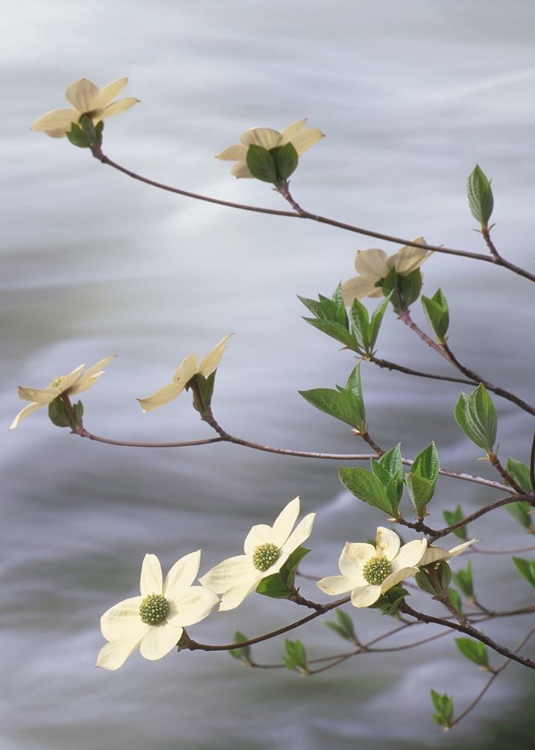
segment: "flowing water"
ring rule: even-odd
[[[93,160],[88,153],[27,129],[41,113],[63,105],[63,90],[77,78],[86,77],[100,85],[128,74],[128,91],[143,102],[105,125],[105,151],[113,160],[157,180],[224,199],[286,210],[286,204],[263,183],[231,178],[229,165],[212,157],[254,124],[279,128],[303,117],[328,135],[304,157],[292,184],[295,198],[309,210],[380,231],[485,253],[466,204],[465,181],[477,161],[494,180],[498,246],[510,260],[533,270],[532,228],[535,6],[528,2],[409,0],[257,3],[240,0],[74,2],[25,0],[7,6],[2,17],[3,189],[1,414],[6,428],[19,408],[16,385],[43,387],[57,375],[117,353],[104,378],[84,398],[87,428],[101,435],[124,440],[184,440],[211,436],[185,397],[156,412],[142,415],[135,400],[164,384],[186,353],[206,353],[227,333],[234,332],[217,379],[215,416],[232,433],[267,444],[318,451],[354,452],[357,444],[345,428],[309,407],[296,391],[345,382],[355,359],[300,319],[306,312],[295,296],[330,295],[339,281],[352,276],[354,253],[378,242],[322,225],[236,211],[180,198],[137,183]],[[334,575],[342,543],[366,539],[384,519],[346,494],[336,478],[336,463],[284,458],[227,445],[160,451],[111,447],[78,439],[52,427],[42,411],[5,436],[2,445],[2,748],[119,749],[285,748],[420,747],[530,747],[533,676],[514,664],[496,681],[482,705],[449,737],[432,724],[429,689],[453,693],[460,712],[483,685],[485,677],[460,657],[449,638],[418,650],[359,658],[308,681],[282,670],[245,670],[225,654],[180,654],[152,664],[135,655],[115,674],[93,668],[103,641],[97,624],[103,610],[136,592],[141,559],[147,551],[159,555],[165,570],[182,554],[203,547],[203,570],[238,551],[252,523],[270,523],[289,500],[300,493],[303,510],[319,512],[306,571]],[[452,305],[451,344],[460,358],[495,381],[532,400],[530,319],[535,309],[529,282],[477,261],[436,255],[424,268],[427,295],[442,287]],[[405,455],[414,455],[435,438],[444,466],[493,477],[451,419],[460,386],[441,386],[364,366],[363,375],[371,433],[386,447],[402,441]],[[237,611],[211,617],[191,630],[194,639],[226,643],[238,627],[251,636],[294,620],[292,605],[252,597]],[[488,606],[526,606],[532,594],[505,558],[473,558]],[[381,334],[379,356],[441,373],[447,367],[391,315]],[[498,399],[502,453],[526,461],[530,417]],[[473,528],[488,548],[526,547],[530,540],[503,511]],[[472,485],[442,480],[434,508],[472,508],[497,497]],[[317,621],[301,632],[311,657],[345,648]],[[512,619],[488,626],[488,632],[513,646],[530,625]],[[353,613],[359,635],[370,637],[389,625],[373,611]],[[254,651],[262,663],[280,662],[282,638]]]

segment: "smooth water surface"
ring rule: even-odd
[[[352,276],[355,251],[378,245],[377,241],[313,223],[234,211],[173,196],[128,179],[67,144],[27,129],[41,113],[62,106],[65,87],[83,76],[101,85],[128,74],[128,94],[142,103],[106,124],[104,149],[111,159],[153,179],[233,201],[288,209],[267,184],[231,178],[229,165],[213,158],[254,124],[278,128],[306,116],[328,136],[305,155],[291,186],[304,208],[380,231],[485,253],[465,201],[465,179],[478,162],[492,178],[496,194],[496,243],[508,258],[533,270],[532,211],[535,100],[534,7],[530,2],[324,1],[255,3],[243,1],[22,2],[8,5],[2,16],[3,179],[1,271],[2,391],[2,625],[2,748],[202,750],[208,748],[369,748],[530,747],[533,676],[513,664],[490,690],[485,701],[449,738],[432,724],[429,689],[453,693],[460,711],[484,684],[484,676],[461,659],[449,638],[420,650],[356,659],[309,681],[282,670],[245,670],[225,654],[173,654],[155,664],[134,656],[115,674],[93,668],[102,641],[98,618],[110,605],[137,593],[139,569],[145,552],[158,554],[165,570],[182,554],[203,547],[203,570],[240,550],[245,535],[253,523],[271,523],[288,500],[300,493],[304,512],[318,511],[307,573],[333,575],[343,542],[369,538],[385,519],[344,492],[336,477],[336,464],[273,456],[229,445],[162,451],[115,448],[73,438],[50,425],[43,410],[10,434],[6,429],[19,407],[17,384],[43,387],[57,375],[117,353],[101,382],[84,396],[87,428],[102,436],[127,440],[184,440],[212,436],[191,408],[188,395],[151,414],[142,414],[135,400],[166,383],[184,356],[195,350],[201,357],[229,332],[235,332],[217,376],[216,417],[231,433],[267,444],[318,451],[353,452],[359,448],[346,429],[308,406],[296,391],[345,382],[355,359],[301,320],[306,312],[296,296],[330,295],[340,280]],[[452,306],[451,343],[459,357],[492,380],[533,399],[530,320],[535,309],[530,283],[489,264],[437,255],[425,265],[425,293],[443,288]],[[365,366],[363,372],[371,433],[386,447],[402,441],[405,455],[414,455],[435,438],[444,466],[494,477],[460,433],[451,416],[460,387],[415,380]],[[208,618],[191,635],[206,642],[228,642],[238,627],[251,636],[301,617],[290,604],[252,597],[237,611]],[[501,557],[473,559],[482,580],[482,594],[492,606],[526,606],[532,593]],[[391,315],[380,336],[380,356],[441,373],[447,367]],[[503,452],[526,462],[530,419],[507,402],[498,401]],[[530,544],[505,511],[473,529],[488,547],[506,549]],[[467,512],[491,497],[474,485],[443,481],[436,502],[437,511],[461,503]],[[301,631],[311,657],[345,649],[320,622]],[[488,626],[490,632],[513,646],[530,625],[512,620]],[[359,634],[369,637],[390,626],[374,612],[353,612]],[[282,639],[257,650],[261,663],[280,662]],[[497,582],[508,601],[496,603],[492,583]]]

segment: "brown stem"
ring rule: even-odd
[[[419,336],[421,340],[433,349],[437,353],[448,361],[450,361],[449,357],[445,352],[442,346],[429,337],[413,320],[408,309],[398,311],[398,318],[414,332]]]

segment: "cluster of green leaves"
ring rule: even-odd
[[[295,578],[299,564],[310,551],[310,550],[304,547],[299,547],[292,553],[279,572],[262,579],[256,588],[256,592],[271,598],[280,599],[287,599],[295,594]]]
[[[521,462],[509,457],[506,463],[506,470],[508,475],[522,488],[528,493],[533,493],[533,486],[529,467]],[[517,501],[517,502],[506,505],[506,509],[517,522],[530,533],[534,533],[533,522],[533,509],[529,502],[525,501]]]
[[[453,697],[446,694],[441,694],[431,689],[431,699],[436,713],[433,714],[433,718],[435,722],[443,727],[446,732],[451,726],[453,715]]]
[[[297,152],[292,143],[287,143],[286,145],[274,148],[269,150],[263,147],[254,144],[249,146],[246,157],[246,162],[250,172],[253,177],[261,181],[271,183],[278,187],[283,187],[287,185],[287,180],[296,169],[299,161]]]
[[[325,625],[343,639],[348,641],[355,645],[360,645],[355,631],[352,619],[342,609],[336,609],[334,614],[335,618],[335,622],[326,622]]]
[[[449,307],[446,298],[441,289],[438,289],[430,299],[423,294],[421,299],[423,308],[431,326],[439,342],[443,345],[447,340],[447,333],[449,326]]]
[[[69,141],[74,145],[80,148],[90,148],[94,146],[100,147],[102,144],[104,121],[99,121],[95,126],[92,120],[88,115],[82,115],[79,120],[79,124],[72,122],[70,131],[65,134]]]
[[[61,428],[70,428],[74,430],[77,426],[81,424],[84,411],[83,405],[81,401],[71,404],[73,413],[74,413],[75,423],[73,419],[61,397],[58,397],[51,402],[48,407],[48,414],[49,418],[54,425]]]
[[[192,379],[188,388],[192,390],[193,394],[193,406],[201,415],[206,413],[211,406],[215,384],[217,368],[207,377],[197,373]]]
[[[460,428],[470,440],[485,451],[487,455],[493,455],[497,431],[497,414],[495,406],[485,387],[481,383],[471,395],[461,393],[455,408],[455,418]]]
[[[317,301],[299,296],[301,301],[314,316],[314,318],[304,318],[304,320],[329,336],[342,343],[346,347],[356,352],[364,358],[369,358],[373,356],[378,333],[391,296],[387,295],[370,316],[367,309],[359,300],[355,300],[351,306],[348,314],[344,302],[340,284],[331,298],[320,295]]]
[[[360,467],[339,468],[339,479],[351,493],[364,502],[386,513],[391,517],[398,518],[400,514],[399,507],[405,484],[417,517],[421,520],[426,514],[426,509],[435,492],[440,467],[438,453],[434,443],[430,443],[415,459],[408,473],[404,474],[403,469],[400,444],[384,454],[379,459],[371,461],[371,471]]]
[[[254,666],[251,657],[251,650],[250,646],[245,646],[228,651],[231,657],[249,666]],[[234,643],[242,643],[247,641],[248,639],[246,635],[240,631],[236,631],[233,640]]]
[[[283,662],[288,670],[298,672],[300,675],[305,676],[309,674],[307,659],[306,650],[302,642],[298,640],[292,641],[286,638],[285,643],[286,656],[283,657]]]

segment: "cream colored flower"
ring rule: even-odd
[[[425,539],[412,541],[400,548],[400,538],[394,531],[380,526],[377,530],[375,547],[367,543],[346,543],[339,559],[339,568],[342,575],[323,578],[316,584],[324,593],[335,596],[351,591],[351,603],[356,607],[367,607],[375,603],[385,592],[405,579],[414,576],[418,571],[418,567],[425,552],[427,543]]]
[[[240,138],[241,143],[224,149],[216,158],[223,160],[238,161],[231,171],[237,178],[251,178],[252,176],[247,166],[246,159],[248,149],[250,145],[258,145],[268,150],[285,145],[291,142],[299,156],[325,136],[317,129],[305,128],[306,118],[283,128],[280,132],[267,128],[255,127],[244,132]]]
[[[51,137],[59,138],[64,137],[71,128],[72,123],[78,124],[80,117],[85,114],[89,116],[95,125],[105,118],[122,112],[139,102],[137,98],[129,97],[113,102],[112,100],[127,86],[128,78],[123,78],[112,82],[101,89],[91,82],[83,78],[72,83],[67,89],[65,96],[74,109],[59,109],[51,111],[42,116],[31,126],[31,130],[44,132]]]
[[[109,642],[100,650],[97,660],[97,666],[110,670],[115,670],[122,666],[128,657],[139,647],[141,655],[148,660],[160,659],[168,654],[181,638],[184,628],[199,622],[208,616],[219,600],[215,593],[200,586],[191,586],[199,570],[201,550],[183,556],[174,564],[163,583],[160,562],[154,554],[146,554],[141,570],[140,587],[141,595],[124,600],[107,610],[101,617],[101,628],[104,638]]]
[[[390,257],[382,250],[376,248],[357,252],[355,266],[359,275],[347,281],[342,284],[342,292],[345,304],[350,305],[356,299],[361,299],[365,297],[379,297],[384,296],[380,285],[393,267],[399,275],[405,276],[420,267],[433,253],[411,246],[405,246]],[[424,237],[415,238],[415,242],[425,244]]]
[[[310,536],[316,513],[310,513],[294,529],[300,510],[300,500],[297,496],[284,508],[275,521],[272,527],[264,524],[253,526],[245,539],[244,548],[245,554],[224,560],[199,579],[202,585],[222,595],[220,611],[233,609],[240,605],[247,596],[256,589],[261,580],[278,572],[294,551]]]
[[[115,354],[100,361],[86,370],[84,363],[67,375],[56,378],[49,387],[42,389],[37,389],[19,386],[18,391],[19,398],[31,402],[28,406],[24,407],[15,418],[10,426],[10,430],[16,428],[22,420],[38,409],[48,405],[61,395],[74,396],[90,388],[104,372],[103,368],[114,359]]]
[[[228,341],[233,334],[230,334],[225,337],[198,363],[196,354],[188,355],[182,362],[176,371],[173,377],[173,382],[164,386],[156,391],[151,396],[141,399],[137,399],[142,407],[143,412],[151,411],[163,405],[168,403],[180,395],[194,376],[199,374],[207,378],[219,365]]]
[[[447,561],[458,556],[467,548],[478,541],[480,541],[476,538],[463,543],[449,550],[449,551],[439,547],[432,545],[427,548],[418,566],[421,567],[434,563],[443,561]]]

